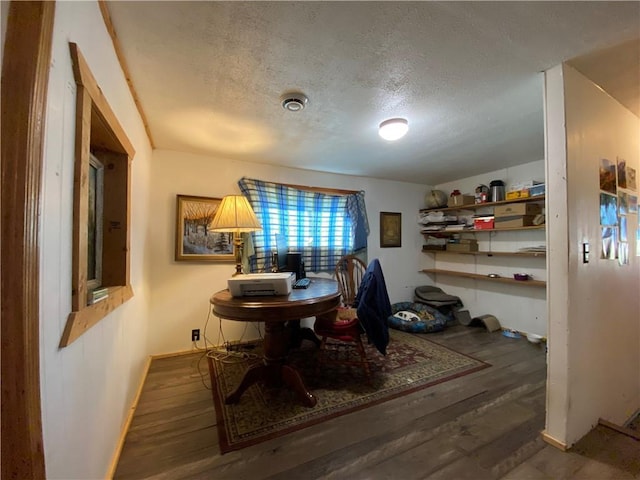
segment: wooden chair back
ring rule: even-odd
[[[358,290],[366,270],[366,264],[354,255],[347,255],[340,258],[335,267],[335,275],[338,282],[342,297],[342,304],[345,306],[353,306]]]

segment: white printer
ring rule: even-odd
[[[292,289],[292,285],[295,280],[295,272],[283,272],[281,273],[263,273],[238,275],[228,279],[228,289],[233,297],[251,296],[289,295]]]

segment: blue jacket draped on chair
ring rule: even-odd
[[[378,259],[375,259],[370,262],[365,273],[357,294],[355,301],[355,306],[357,310],[357,316],[367,335],[369,343],[373,343],[378,350],[384,355],[386,355],[386,348],[389,342],[389,336],[387,320],[391,313],[391,306],[382,270]]]

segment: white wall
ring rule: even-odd
[[[418,210],[424,207],[424,196],[432,188],[423,185],[323,173],[160,150],[155,150],[153,158],[151,201],[154,206],[154,214],[147,249],[153,260],[151,279],[153,328],[150,332],[151,353],[161,353],[191,349],[190,335],[193,328],[204,329],[209,310],[209,299],[213,293],[226,287],[226,279],[235,271],[231,263],[208,263],[174,262],[176,194],[185,194],[220,198],[228,194],[239,193],[238,180],[243,176],[277,182],[364,191],[371,232],[368,241],[368,259],[379,258],[392,302],[410,300],[416,286],[428,283],[423,274],[418,273],[424,259],[421,252],[422,240],[416,221]],[[381,211],[402,212],[402,248],[379,248],[379,215]],[[224,320],[222,326],[226,339],[240,339],[246,324]],[[218,336],[219,319],[212,317],[207,327],[207,337],[212,344],[222,343]],[[253,338],[256,334],[254,326],[249,325],[244,338]]]
[[[442,275],[438,275],[436,285],[448,293],[459,296],[472,317],[488,314],[494,315],[500,322],[502,327],[546,336],[547,317],[546,312],[546,288],[521,285],[513,285]],[[480,274],[497,273],[504,277],[512,277],[514,273],[523,272],[530,274],[536,280],[546,280],[546,267],[544,258],[516,258],[504,256],[487,257],[482,256],[431,254],[434,268]],[[473,195],[477,186],[483,184],[488,186],[492,180],[503,180],[508,187],[512,184],[529,180],[545,182],[544,159],[534,162],[464,178],[435,186],[449,195],[453,190],[458,189],[461,193]],[[520,248],[545,244],[545,230],[526,230],[524,231],[475,233],[473,237],[477,240],[480,251],[516,251]],[[481,214],[482,209],[475,212]]]
[[[122,427],[140,380],[147,354],[148,316],[147,253],[145,249],[148,220],[150,216],[148,191],[151,149],[104,24],[96,2],[57,2],[56,7],[47,112],[41,226],[41,302],[40,313],[42,414],[47,478],[82,479],[102,478],[106,475]],[[77,43],[105,96],[137,151],[132,165],[131,254],[130,278],[135,296],[63,350],[58,346],[71,306],[72,210],[75,122],[75,86],[68,45],[69,40]]]
[[[563,266],[550,271],[550,346],[549,353],[547,434],[565,444],[572,445],[592,428],[600,417],[621,425],[640,405],[640,263],[635,255],[635,230],[638,224],[637,214],[629,215],[630,265],[619,266],[617,261],[599,259],[601,251],[599,216],[599,163],[601,158],[615,160],[619,155],[638,171],[640,146],[640,120],[574,69],[565,65],[556,67],[547,73],[547,114],[549,121],[560,128],[548,131],[548,169],[558,180],[558,194],[548,201],[555,214],[567,207],[568,238],[560,241],[558,251],[552,251],[549,262]],[[588,264],[582,263],[582,242],[590,242],[591,259]],[[563,96],[565,109],[554,108],[550,103],[561,101]],[[566,188],[562,189],[561,176],[566,177]],[[561,128],[564,119],[566,134]]]
[[[564,91],[562,79],[562,66],[557,66],[545,73],[545,147],[547,160],[545,165],[547,186],[547,203],[549,211],[547,218],[547,240],[548,252],[547,261],[548,287],[552,287],[547,301],[549,339],[548,344],[547,394],[546,399],[546,434],[563,444],[566,437],[567,415],[569,397],[568,368],[569,349],[568,314],[569,308],[568,255],[569,247],[567,191],[566,140],[564,100]],[[553,435],[549,430],[549,425],[553,425]]]

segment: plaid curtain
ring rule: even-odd
[[[242,192],[248,199],[262,225],[262,231],[252,233],[254,252],[249,258],[251,272],[269,271],[271,267],[272,252],[276,251],[276,235],[281,234],[285,236],[289,250],[302,253],[305,269],[311,272],[333,271],[340,257],[354,252],[356,233],[368,228],[366,213],[353,205],[364,206],[363,191],[356,195],[344,195],[320,193],[297,189],[290,186],[243,177],[238,183]],[[363,241],[360,233],[357,238],[361,249]],[[362,199],[355,198],[361,194]],[[364,244],[366,248],[366,233]]]

